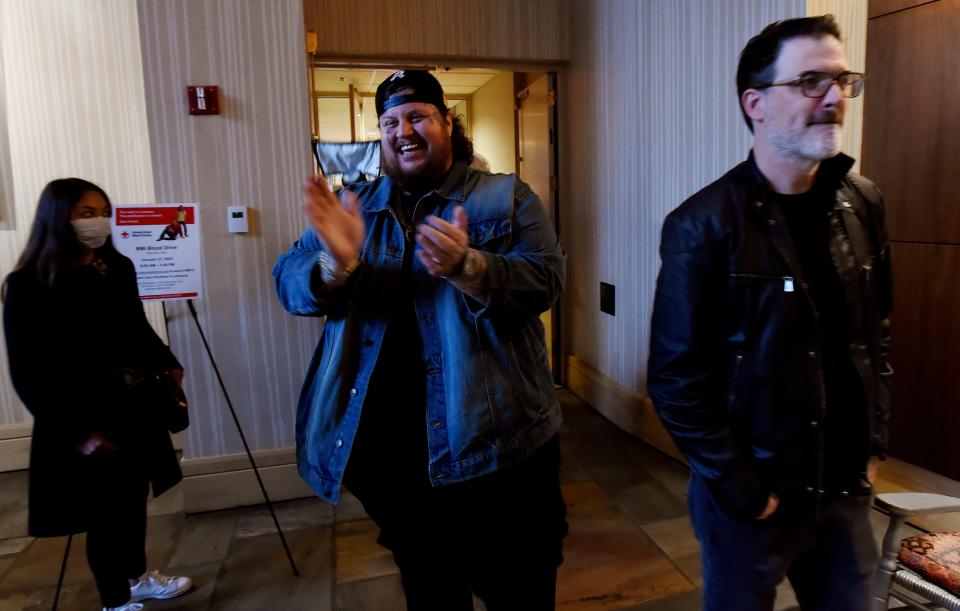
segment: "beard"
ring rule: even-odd
[[[804,126],[776,132],[772,137],[773,144],[777,151],[786,156],[800,157],[812,161],[821,161],[836,156],[840,151],[841,130],[842,120],[836,111],[829,110],[815,114],[808,118]]]
[[[426,162],[411,171],[403,169],[398,158],[399,153],[392,151],[390,155],[385,151],[381,152],[382,157],[381,164],[384,174],[392,179],[406,194],[421,195],[429,191],[440,187],[448,171],[452,154],[451,143],[447,141],[446,146],[429,150],[430,154]]]

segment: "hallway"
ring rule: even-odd
[[[558,610],[694,611],[700,608],[700,571],[697,547],[687,516],[685,497],[687,468],[617,429],[567,390],[559,392],[564,411],[562,483],[569,510],[570,534],[565,541],[565,562],[559,571]],[[148,565],[169,574],[187,574],[195,580],[195,590],[176,600],[147,602],[145,609],[258,611],[293,610],[403,611],[400,578],[389,554],[375,543],[376,528],[350,495],[337,509],[311,498],[277,504],[278,515],[302,575],[293,577],[265,507],[253,507],[186,516],[179,512],[150,518],[148,529]],[[65,540],[21,538],[0,539],[0,611],[37,611],[50,609]],[[83,554],[84,538],[78,535],[74,541],[59,609],[67,611],[99,609],[95,588]],[[0,474],[0,525],[21,519],[24,513],[25,472]],[[782,586],[777,609],[788,609],[795,604],[788,586]],[[874,531],[879,532],[886,519],[875,511]]]

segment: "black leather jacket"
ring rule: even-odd
[[[751,157],[696,194],[669,215],[664,223],[660,250],[662,261],[655,298],[648,377],[648,390],[661,419],[696,474],[704,478],[716,502],[730,515],[746,519],[761,514],[769,492],[810,505],[823,494],[825,392],[820,354],[821,344],[819,317],[805,281],[780,205],[770,200],[765,180]],[[888,316],[892,307],[890,261],[880,192],[868,180],[848,172],[854,161],[842,154],[821,163],[815,188],[836,194],[829,227],[831,255],[845,289],[849,308],[850,356],[862,382],[870,413],[869,442],[858,444],[881,456],[886,447],[890,376]]]

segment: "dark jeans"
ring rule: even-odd
[[[689,488],[689,502],[691,517],[701,549],[704,584],[704,611],[773,611],[776,587],[784,578],[788,577],[803,611],[868,611],[871,580],[879,558],[870,527],[869,513],[872,499],[871,495],[836,497],[820,501],[819,511],[778,511],[764,521],[741,521],[730,518],[717,507],[701,479],[693,475]]]
[[[433,488],[428,485],[424,476],[415,478],[416,483],[389,478],[352,476],[346,484],[381,530],[379,543],[392,551],[401,574],[409,611],[457,611],[473,609],[472,592],[484,601],[489,611],[550,611],[554,610],[557,569],[562,561],[562,539],[567,534],[566,511],[559,484],[560,441],[555,437],[527,459],[492,474],[464,482]]]
[[[87,532],[87,543],[86,547],[88,563],[96,581],[103,607],[116,607],[125,604],[130,599],[130,587],[127,579],[136,579],[146,571],[145,542],[147,511],[148,482],[135,466],[139,463],[120,453],[106,453],[85,458],[96,463],[95,469],[99,476],[96,485],[96,490],[91,491],[90,498],[97,499],[97,505],[91,514],[91,522]]]

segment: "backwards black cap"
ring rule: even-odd
[[[375,103],[378,117],[389,108],[411,102],[420,102],[432,104],[442,112],[447,110],[444,93],[440,84],[434,76],[427,71],[415,70],[401,70],[394,73],[380,84],[377,89]],[[393,95],[398,92],[404,92],[397,95]]]

